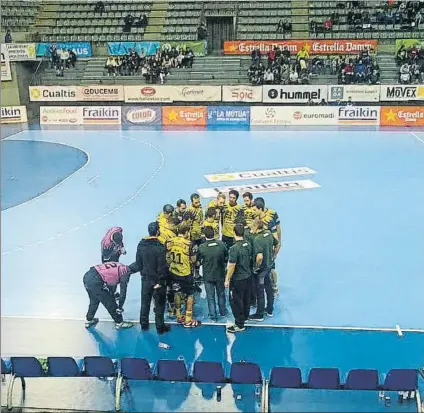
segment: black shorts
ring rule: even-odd
[[[173,290],[176,292],[180,292],[188,296],[193,296],[194,294],[194,283],[193,276],[191,275],[183,277],[179,276],[177,276],[171,273],[171,279]]]

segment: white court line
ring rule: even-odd
[[[396,326],[396,330],[399,336],[402,337],[403,335],[403,333],[400,327],[401,326],[397,324]]]
[[[87,168],[90,162],[90,154],[81,148],[74,145],[71,145],[54,141],[26,139],[15,139],[15,141],[26,142],[24,141],[38,142],[42,142],[51,143],[68,147],[80,150],[80,151],[85,153],[87,157],[87,160],[84,165],[83,165],[71,174],[52,187],[47,190],[39,195],[26,201],[6,209],[0,212],[8,211],[17,208],[21,207],[39,199],[48,195],[54,190],[63,184],[70,179],[77,173]]]
[[[98,174],[92,178],[88,181],[88,184],[90,184],[96,180],[99,176],[99,174]]]
[[[131,202],[144,190],[163,167],[165,163],[165,158],[162,151],[154,145],[149,142],[129,137],[123,135],[122,138],[132,140],[141,143],[158,152],[161,158],[161,163],[150,176],[136,191],[136,192],[123,202],[104,214],[95,218],[88,222],[76,227],[66,230],[61,233],[49,238],[46,240],[40,240],[36,242],[19,247],[9,251],[2,252],[1,255],[7,255],[51,241],[68,234],[76,231],[81,228],[86,227],[114,213]],[[64,182],[65,180],[70,178],[70,176],[60,183],[58,185]],[[14,208],[19,206],[24,204],[20,204]],[[49,142],[47,141],[39,141],[42,142]],[[52,143],[58,143],[57,141]],[[80,168],[77,172],[83,168]],[[89,163],[87,162],[85,166]],[[26,202],[31,202],[31,200]]]
[[[277,325],[261,323],[246,323],[246,326],[251,327],[267,328],[288,329],[332,330],[351,331],[364,331],[387,332],[397,332],[397,328],[383,328],[376,327],[338,326],[306,325]],[[85,322],[86,318],[79,318],[51,316],[1,316],[2,319],[12,319],[50,321],[76,321]],[[215,326],[224,327],[229,325],[229,322],[202,322],[202,325],[209,326]],[[401,330],[404,332],[411,332],[424,333],[424,329],[406,328]],[[100,322],[110,323],[114,320],[109,319],[99,319]],[[177,325],[178,323],[174,321],[169,321],[165,320],[166,324]],[[124,320],[134,323],[139,324],[139,320],[133,319]],[[150,324],[155,324],[155,321],[149,321]]]
[[[424,139],[420,138],[416,133],[412,132],[410,132],[411,135],[423,144],[424,144]]]

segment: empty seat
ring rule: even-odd
[[[417,370],[411,369],[391,369],[387,374],[383,386],[384,390],[391,391],[415,391],[418,387],[418,374]]]
[[[377,370],[361,369],[355,369],[348,372],[345,385],[345,389],[350,390],[379,390],[379,376]]]
[[[339,370],[335,368],[312,368],[309,374],[307,386],[312,389],[333,389],[335,390],[340,388],[340,377]]]
[[[115,367],[111,359],[107,357],[95,356],[88,356],[84,357],[85,375],[89,377],[112,377],[116,376],[116,372]]]
[[[193,368],[193,381],[197,382],[208,383],[223,383],[226,381],[223,367],[221,363],[217,362],[199,361],[195,361]]]
[[[10,368],[8,367],[7,366],[4,360],[2,358],[1,360],[1,373],[2,375],[6,374],[10,374]]]
[[[283,388],[300,388],[302,385],[302,381],[301,372],[299,368],[280,367],[274,367],[271,372],[270,381],[269,383],[270,387]]]
[[[40,363],[35,357],[11,357],[11,370],[13,374],[17,377],[29,378],[32,377],[40,377],[44,376],[44,372]]]
[[[232,383],[241,384],[262,384],[262,376],[260,368],[256,363],[244,362],[236,362],[231,365],[230,379]]]
[[[121,374],[125,379],[134,380],[152,380],[152,372],[148,362],[144,359],[138,358],[123,358],[121,361]]]
[[[75,360],[71,357],[48,357],[47,359],[48,371],[48,375],[54,377],[77,377],[81,375],[81,373]]]
[[[156,371],[156,379],[164,381],[188,381],[188,377],[187,368],[183,360],[159,360],[157,364]]]

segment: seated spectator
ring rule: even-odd
[[[277,26],[276,32],[279,33],[283,33],[284,31],[284,21],[281,17],[280,19]]]
[[[67,60],[67,66],[65,66],[69,68],[71,65],[74,69],[75,68],[75,64],[77,60],[77,56],[76,56],[75,52],[72,51],[74,50],[68,49],[68,52],[69,56]]]
[[[332,17],[328,17],[326,21],[323,24],[323,29],[326,31],[331,31],[333,27],[333,22],[331,18]]]
[[[51,69],[56,68],[57,64],[60,63],[60,60],[58,52],[55,44],[54,44],[49,47],[49,51],[51,64]]]
[[[405,63],[401,66],[400,71],[399,81],[401,84],[405,84],[410,83],[411,79],[410,72],[410,65],[407,63]]]
[[[67,50],[63,48],[60,52],[61,66],[68,68],[69,68],[69,63],[68,58],[69,60],[69,54],[68,50]]]
[[[130,14],[128,14],[124,19],[124,23],[123,32],[130,32],[131,30],[132,25],[133,27],[134,20],[133,16]]]
[[[363,60],[359,60],[357,64],[356,63],[355,73],[356,71],[355,80],[357,83],[361,83],[364,82],[365,78],[365,74],[366,68],[362,61]]]
[[[105,6],[103,2],[104,1],[98,1],[95,6],[94,11],[96,13],[100,13],[101,16],[105,11]]]
[[[197,30],[197,36],[198,40],[204,40],[206,39],[208,34],[207,29],[206,22],[202,20],[202,21]]]
[[[116,60],[113,56],[109,56],[106,62],[105,67],[107,70],[107,75],[110,76],[116,76],[117,72],[117,65]]]
[[[290,70],[289,77],[289,83],[292,84],[297,84],[299,79],[299,77],[298,73],[294,67],[293,66]]]
[[[309,54],[305,47],[303,45],[301,49],[297,54],[297,58],[298,60],[303,59],[309,59]]]
[[[275,59],[276,50],[275,52],[276,47],[275,47],[269,51],[268,56],[268,67],[270,67],[273,63]]]
[[[251,54],[252,61],[256,62],[261,60],[261,53],[259,47],[255,47]]]
[[[5,43],[12,43],[13,41],[10,29],[7,29],[5,36]]]

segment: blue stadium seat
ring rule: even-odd
[[[147,360],[139,358],[123,358],[121,361],[121,374],[124,379],[133,380],[152,380],[152,372],[149,364]]]
[[[89,377],[114,377],[117,375],[115,367],[111,359],[107,357],[97,356],[88,356],[84,357],[85,375]]]
[[[380,386],[379,385],[379,376],[377,370],[363,369],[354,369],[350,371],[349,370],[344,387],[347,390],[378,390]]]
[[[9,374],[10,374],[10,368],[8,367],[3,359],[1,359],[1,373],[2,375]]]
[[[193,367],[193,375],[192,379],[196,382],[207,383],[225,383],[226,380],[224,370],[222,364],[218,362],[196,361]]]
[[[188,381],[188,375],[187,368],[183,360],[159,360],[156,367],[156,376],[157,380],[166,381]]]
[[[281,388],[302,388],[302,381],[301,372],[299,368],[280,367],[274,367],[271,371],[270,379],[269,384],[270,387]]]
[[[256,363],[244,362],[236,362],[231,365],[230,378],[230,382],[237,384],[262,384],[262,374],[260,368]]]
[[[312,389],[322,389],[335,390],[340,389],[340,377],[339,370],[335,368],[312,368],[309,373],[308,381],[307,386]]]
[[[76,362],[73,358],[69,357],[48,357],[47,359],[48,371],[48,375],[52,377],[77,377],[81,375],[81,372]]]
[[[45,376],[44,372],[40,363],[35,357],[11,357],[11,370],[13,374],[17,377],[27,378],[36,377],[41,377]]]
[[[415,391],[418,387],[418,374],[417,370],[411,369],[391,369],[387,374],[384,382],[383,389],[389,391]]]

